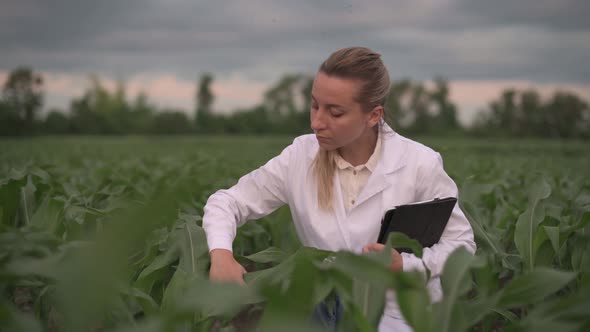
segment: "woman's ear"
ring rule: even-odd
[[[379,105],[373,108],[369,114],[369,126],[372,127],[376,125],[382,119],[384,114],[384,110],[383,106]]]

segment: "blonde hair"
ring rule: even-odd
[[[388,72],[381,59],[381,55],[367,48],[361,47],[350,47],[338,50],[331,54],[320,66],[318,72],[322,72],[330,76],[346,79],[360,80],[361,84],[358,95],[353,97],[361,105],[364,112],[370,112],[375,106],[386,106],[390,90],[390,80]],[[313,165],[314,174],[317,181],[318,202],[321,209],[332,210],[333,192],[333,184],[336,167],[335,156],[336,150],[327,151],[320,148],[314,160]]]

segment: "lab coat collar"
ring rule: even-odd
[[[377,140],[374,150],[372,154],[366,163],[361,166],[360,169],[367,168],[371,173],[374,172],[376,166],[379,160],[382,153],[382,133],[378,133]],[[351,164],[342,158],[340,154],[336,154],[335,157],[336,166],[341,170],[345,169],[350,168],[354,169],[360,167],[358,166],[356,167]]]
[[[369,178],[367,184],[362,190],[355,203],[355,207],[382,191],[389,186],[393,184],[390,175],[406,165],[405,159],[406,147],[403,141],[403,137],[396,133],[387,123],[382,122],[381,132],[382,138],[382,153],[377,164],[374,171]],[[315,158],[319,149],[319,145],[314,149],[310,149],[309,154],[309,158]],[[341,209],[343,214],[344,208],[337,201],[337,209]],[[338,191],[339,185],[338,184],[337,189]]]
[[[393,184],[391,174],[402,168],[406,165],[405,158],[406,148],[402,138],[402,137],[384,122],[383,121],[382,129],[382,154],[374,171],[369,178],[366,186],[364,187],[356,201],[355,205],[358,206],[368,199],[379,193],[389,186]]]
[[[386,123],[382,121],[381,136],[382,152],[373,173],[390,174],[400,169],[405,166],[405,147],[402,140],[402,137],[397,133]],[[310,149],[308,156],[313,159],[317,156],[319,148],[317,144],[315,149]]]

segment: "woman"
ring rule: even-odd
[[[248,220],[261,218],[285,204],[289,205],[297,233],[303,245],[331,251],[345,250],[358,253],[383,250],[383,245],[375,243],[384,211],[394,206],[439,197],[458,196],[458,191],[454,182],[444,171],[440,154],[421,144],[401,136],[393,131],[383,120],[385,104],[390,90],[389,75],[378,54],[366,48],[354,47],[335,51],[320,67],[313,82],[310,118],[314,134],[299,136],[276,157],[266,164],[241,178],[235,186],[215,193],[207,200],[203,221],[211,257],[210,279],[218,281],[231,281],[243,284],[244,269],[232,256],[232,244],[237,228]],[[429,281],[429,289],[434,302],[441,297],[441,290],[439,277],[448,254],[461,245],[475,252],[472,229],[460,208],[456,205],[440,241],[431,248],[425,248],[422,259],[412,254],[393,252],[390,268],[394,271],[424,270],[424,265],[430,269],[433,278]],[[390,293],[378,331],[410,331],[397,306],[394,294]]]

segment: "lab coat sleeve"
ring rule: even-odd
[[[289,165],[293,156],[294,143],[283,150],[281,154],[275,157],[259,168],[241,177],[237,183],[229,189],[219,190],[209,197],[204,208],[203,225],[207,240],[209,251],[220,248],[232,251],[232,244],[237,232],[237,228],[249,220],[261,218],[271,213],[288,202],[288,195],[287,180],[289,172]]]
[[[476,249],[472,228],[457,202],[452,212],[447,225],[438,243],[429,248],[424,248],[422,260],[413,254],[406,253],[402,253],[404,271],[425,271],[424,265],[430,270],[432,277],[440,276],[447,258],[456,249],[462,246],[473,254]],[[434,158],[425,158],[426,163],[421,167],[419,167],[418,172],[416,192],[417,200],[427,200],[436,198],[453,197],[458,197],[458,191],[457,186],[444,170],[442,159],[439,153],[435,153]]]

